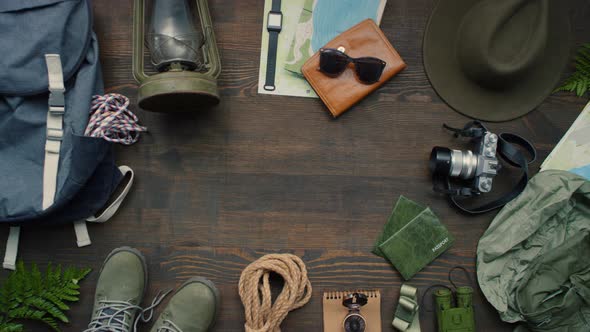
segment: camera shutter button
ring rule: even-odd
[[[480,186],[481,190],[487,192],[491,190],[491,180],[487,179],[485,179],[481,181]]]

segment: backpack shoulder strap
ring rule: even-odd
[[[45,54],[48,73],[50,98],[49,96],[49,108],[47,114],[47,131],[45,149],[44,169],[43,180],[43,197],[42,208],[46,209],[53,204],[57,185],[57,178],[60,154],[61,144],[63,137],[63,119],[65,111],[65,106],[64,95],[65,89],[63,79],[62,66],[60,56],[56,54]]]
[[[54,202],[57,185],[57,177],[59,165],[61,142],[63,138],[63,119],[65,111],[65,86],[63,80],[63,73],[61,59],[59,54],[46,54],[45,57],[48,75],[49,87],[49,96],[46,126],[46,139],[43,178],[43,190],[42,207],[44,210],[50,207]],[[16,267],[20,230],[20,226],[11,226],[8,238],[3,265],[4,268],[14,270]]]
[[[3,269],[16,270],[16,261],[18,250],[18,246],[20,234],[20,226],[11,226],[10,229],[9,236],[7,241],[5,255],[3,263]]]

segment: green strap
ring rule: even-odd
[[[394,319],[392,323],[393,327],[402,332],[408,331],[409,332],[420,332],[419,309],[417,288],[403,283],[400,289],[400,299],[394,315]]]

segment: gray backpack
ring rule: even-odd
[[[83,136],[90,114],[92,96],[103,93],[98,54],[98,43],[92,30],[91,7],[88,0],[1,0],[0,8],[0,80],[0,222],[11,226],[3,267],[14,269],[18,246],[20,226],[74,222],[79,246],[90,244],[85,221],[104,222],[117,210],[132,183],[134,173],[127,167],[115,167],[112,144],[100,138]],[[109,199],[127,172],[131,177],[117,198]]]

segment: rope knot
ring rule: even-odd
[[[246,321],[245,326],[246,332],[280,332],[280,325],[290,311],[297,309],[303,306],[310,300],[312,291],[311,284],[307,276],[307,270],[305,265],[299,257],[289,254],[269,254],[260,258],[246,267],[242,273],[239,282],[239,294],[245,310]],[[284,279],[284,284],[281,292],[273,304],[269,280],[271,273],[276,273]]]
[[[137,116],[128,109],[129,103],[129,99],[125,96],[120,94],[113,93],[102,96],[98,95],[93,96],[89,122],[85,132],[85,136],[96,137],[102,138],[110,142],[130,145],[138,141],[140,132],[147,132],[147,127],[139,125],[139,120]]]

